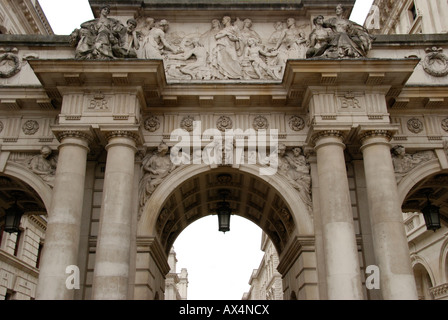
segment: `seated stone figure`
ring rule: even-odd
[[[331,59],[348,58],[359,58],[366,57],[372,45],[373,38],[365,28],[343,17],[344,11],[342,5],[338,5],[336,9],[336,16],[322,22],[320,18],[314,21],[316,26],[310,36],[310,48],[307,53],[307,58],[319,57]],[[327,32],[328,37],[324,36]]]

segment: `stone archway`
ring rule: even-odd
[[[287,283],[283,286],[288,289],[284,296],[289,298],[290,292],[304,290],[303,283],[289,283],[296,277],[289,277],[287,273],[300,267],[298,261],[308,254],[314,255],[314,232],[312,215],[300,198],[299,194],[282,175],[266,176],[259,176],[259,166],[242,165],[238,169],[225,166],[212,169],[206,165],[194,165],[182,167],[177,169],[159,185],[148,201],[139,220],[137,232],[137,254],[142,253],[137,258],[137,278],[146,272],[139,272],[139,263],[147,259],[151,260],[153,265],[157,265],[160,275],[160,280],[154,279],[154,287],[160,287],[164,274],[167,270],[165,260],[176,238],[188,225],[201,218],[215,213],[217,202],[222,201],[218,192],[224,188],[230,190],[230,195],[227,199],[234,213],[250,220],[260,227],[271,239],[279,255],[282,267],[279,271]],[[135,297],[140,298],[153,298],[154,294],[147,291],[136,283]],[[307,238],[306,253],[304,249],[305,245],[299,242]],[[317,275],[315,266],[311,266],[314,271]],[[306,297],[303,291],[299,296]],[[145,252],[150,252],[145,258]]]

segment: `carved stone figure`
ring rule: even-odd
[[[399,145],[394,147],[391,150],[396,179],[397,177],[397,183],[413,169],[419,165],[423,163],[433,159],[436,157],[434,151],[424,151],[413,154],[407,154],[404,146]]]
[[[333,32],[329,29],[323,27],[324,21],[324,16],[320,15],[313,19],[313,23],[315,27],[311,33],[309,37],[309,48],[305,57],[310,58],[317,57],[323,55],[328,48],[331,40],[332,40]]]
[[[42,147],[39,155],[34,156],[28,161],[27,165],[30,170],[34,173],[42,178],[45,182],[51,186],[53,186],[56,171],[57,163],[57,157],[52,155],[52,151],[49,146]]]
[[[270,77],[274,79],[278,79],[277,77],[261,57],[261,56],[268,57],[274,57],[278,55],[278,52],[272,52],[270,53],[262,49],[257,43],[257,39],[251,38],[248,41],[245,51],[244,57],[248,62],[251,67],[252,71],[254,71],[256,75],[256,78],[261,79],[263,78],[263,71],[267,73]],[[250,72],[246,72],[248,78],[254,78],[250,74]]]
[[[106,5],[101,8],[100,18],[83,23],[80,30],[75,30],[72,34],[72,43],[77,46],[76,59],[114,59],[113,47],[119,45],[120,41],[120,34],[125,28],[123,24],[119,21],[108,17],[110,13],[110,6]]]
[[[204,46],[200,44],[199,39],[195,39],[185,41],[185,46],[190,48],[186,52],[179,54],[170,56],[170,59],[175,59],[185,61],[185,63],[178,69],[184,74],[190,76],[192,80],[197,79],[202,79],[207,80],[211,79],[211,74],[207,65],[208,54]],[[192,62],[186,62],[193,57],[196,59]]]
[[[320,57],[332,59],[347,58],[355,58],[366,57],[371,48],[373,39],[366,29],[360,25],[345,18],[344,17],[344,10],[341,4],[336,7],[336,17],[331,18],[323,22],[323,27],[328,28],[332,30],[331,38],[325,51],[320,55],[315,52],[314,57]]]
[[[283,144],[279,144],[278,151],[278,172],[286,178],[289,182],[299,193],[301,199],[311,213],[312,206],[311,191],[311,183],[310,168],[305,156],[304,157],[302,148],[298,147],[294,148],[291,153],[286,153],[286,146]]]
[[[286,23],[287,27],[282,32],[276,45],[274,49],[279,51],[280,53],[284,53],[284,59],[301,59],[305,58],[306,48],[306,41],[304,33],[297,27],[295,18],[288,18]]]
[[[127,28],[122,30],[119,38],[119,42],[113,46],[113,52],[116,57],[123,58],[137,58],[137,50],[139,50],[140,46],[136,30],[137,26],[137,21],[134,19],[129,19],[127,22]]]
[[[217,45],[213,53],[216,57],[212,60],[217,64],[214,67],[218,70],[219,74],[225,79],[230,79],[234,80],[243,78],[243,71],[239,62],[237,51],[241,49],[240,38],[240,31],[237,26],[232,26],[231,19],[229,16],[225,16],[222,21],[224,28],[217,33],[215,37],[217,41]]]
[[[158,147],[157,151],[148,155],[143,159],[142,164],[142,171],[143,175],[140,182],[139,187],[139,194],[140,206],[143,207],[148,199],[152,195],[155,190],[163,181],[176,167],[172,162],[168,153],[169,149],[167,145],[163,141]]]
[[[153,28],[150,30],[148,35],[144,38],[142,46],[143,48],[143,59],[163,59],[163,51],[166,50],[170,51],[176,54],[180,53],[180,50],[168,42],[166,38],[166,33],[168,29],[169,25],[168,21],[164,20],[159,21],[161,22],[156,22]]]

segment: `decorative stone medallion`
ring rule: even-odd
[[[443,120],[442,121],[441,125],[443,130],[447,132],[448,132],[448,118],[447,118]]]
[[[233,122],[230,117],[226,116],[222,116],[218,119],[217,123],[217,127],[220,131],[225,132],[228,128],[229,130],[233,128]]]
[[[261,115],[256,117],[255,118],[253,122],[253,127],[256,131],[261,130],[266,130],[269,128],[269,124],[267,118]]]
[[[39,129],[39,125],[37,121],[33,120],[27,120],[22,127],[23,132],[27,135],[34,135]]]
[[[144,123],[144,127],[147,131],[152,132],[153,132],[157,131],[160,127],[160,123],[159,119],[155,116],[150,116],[150,117],[146,119]]]
[[[20,61],[19,57],[16,54],[9,52],[1,55],[0,56],[0,78],[9,78],[15,75],[21,70]]]
[[[192,132],[193,130],[194,117],[189,116],[182,118],[181,124],[180,124],[182,129],[186,130],[188,132]]]
[[[298,116],[292,116],[289,121],[289,125],[292,131],[302,131],[305,127],[305,123],[304,119]]]
[[[416,134],[421,133],[423,130],[424,125],[423,125],[422,121],[416,118],[411,118],[413,119],[408,120],[407,125],[409,131]]]
[[[423,67],[426,72],[431,75],[435,77],[443,77],[448,75],[448,56],[443,53],[443,48],[432,47],[425,50],[427,54],[423,61]]]

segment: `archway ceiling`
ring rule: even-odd
[[[230,194],[225,199],[229,202],[233,213],[246,218],[258,225],[272,240],[279,255],[296,227],[289,209],[280,194],[265,182],[257,177],[229,168],[219,168],[194,177],[185,182],[170,195],[168,196],[157,222],[157,232],[165,251],[169,252],[176,238],[188,225],[201,218],[216,213],[217,205],[223,199],[219,192],[223,189],[229,190]]]
[[[18,207],[22,209],[25,214],[46,215],[46,211],[45,206],[39,195],[27,184],[23,182],[18,179],[6,175],[0,174],[0,220],[3,219],[4,214],[4,210],[8,209],[14,202],[17,198]]]
[[[430,191],[430,199],[432,204],[440,207],[440,211],[442,223],[446,224],[448,227],[448,173],[441,173],[426,178],[419,182],[409,193],[406,198],[402,207],[404,211],[411,212],[420,212],[427,202],[427,192]]]

